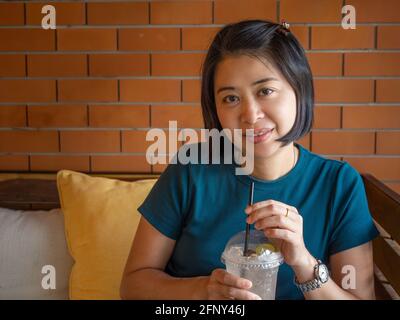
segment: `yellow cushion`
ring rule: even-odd
[[[69,251],[75,262],[70,277],[70,299],[120,299],[119,289],[123,271],[140,218],[137,209],[143,201],[155,183],[156,179],[144,180],[129,182],[99,177],[94,177],[84,174],[67,170],[62,170],[57,173],[57,184],[62,210],[64,214],[66,237]]]

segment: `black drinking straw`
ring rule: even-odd
[[[250,229],[250,224],[246,223],[245,240],[243,255],[245,256],[249,256],[251,253],[250,249],[249,251],[248,248],[249,237]],[[249,197],[249,205],[251,205],[253,204],[254,186],[254,182],[251,182]]]

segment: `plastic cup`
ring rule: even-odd
[[[243,256],[245,237],[245,231],[241,231],[235,235],[229,240],[221,257],[221,261],[226,265],[227,272],[252,281],[252,287],[248,290],[261,297],[262,300],[275,300],[277,276],[279,267],[283,262],[283,258],[280,252],[276,250],[271,241],[266,237],[262,231],[254,230],[250,230],[248,248],[254,252],[249,256]]]

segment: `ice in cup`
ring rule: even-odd
[[[264,300],[275,300],[277,276],[279,267],[283,262],[283,258],[280,252],[274,246],[270,240],[266,238],[263,232],[258,230],[250,230],[248,248],[252,253],[248,256],[243,255],[245,239],[245,231],[240,232],[235,235],[229,240],[221,257],[221,261],[226,265],[227,272],[251,281],[253,285],[249,290],[259,296]]]

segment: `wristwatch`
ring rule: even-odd
[[[324,264],[323,264],[321,260],[317,260],[317,264],[314,267],[314,274],[315,278],[313,280],[303,283],[299,283],[295,275],[294,282],[295,284],[303,293],[311,291],[321,287],[321,286],[329,280],[329,272],[328,267]]]

